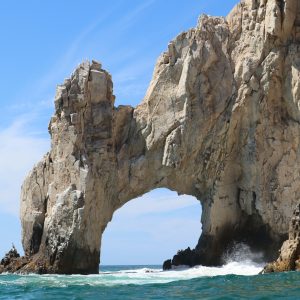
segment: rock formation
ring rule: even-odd
[[[14,245],[12,245],[12,249],[7,253],[6,254],[4,258],[0,261],[0,265],[6,266],[7,265],[11,263],[9,262],[13,259],[21,257],[20,256],[16,249]]]
[[[58,86],[55,101],[55,112],[50,122],[51,150],[32,170],[22,185],[21,203],[22,241],[26,256],[31,260],[22,270],[62,273],[97,273],[100,259],[101,236],[116,210],[129,201],[155,188],[164,187],[179,193],[195,196],[202,203],[202,234],[193,253],[197,262],[206,265],[217,265],[221,263],[222,254],[233,242],[244,241],[254,250],[263,251],[268,260],[274,259],[283,240],[287,238],[288,226],[293,210],[300,196],[300,9],[297,0],[245,0],[236,6],[227,18],[201,16],[196,27],[176,37],[157,61],[152,80],[143,101],[135,108],[128,106],[114,107],[113,86],[111,76],[95,61],[82,63],[62,85]]]
[[[183,250],[179,250],[175,256],[174,254],[173,260],[169,259],[163,262],[163,270],[169,270],[173,268],[173,267],[182,266],[187,266],[192,267],[198,265],[202,263],[201,258],[201,257],[196,249],[191,250],[189,246],[187,249]]]
[[[2,271],[11,272],[16,272],[21,269],[28,263],[28,259],[25,257],[20,257],[20,256],[16,249],[14,245],[12,245],[12,248],[6,253],[4,257],[0,262],[0,273],[4,272]]]
[[[281,248],[279,258],[274,262],[270,263],[266,265],[262,272],[263,273],[279,272],[300,270],[300,204],[298,204],[293,214],[293,216],[290,222],[289,233],[289,238],[283,244]]]

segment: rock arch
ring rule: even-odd
[[[110,74],[97,62],[83,62],[62,85],[58,86],[55,101],[55,113],[50,122],[51,150],[33,169],[22,185],[21,205],[22,239],[25,252],[31,261],[22,269],[28,271],[67,273],[97,273],[98,269],[102,234],[114,211],[128,201],[155,188],[164,187],[182,194],[192,195],[201,201],[203,209],[202,217],[203,231],[195,250],[201,263],[206,265],[219,264],[222,251],[234,240],[246,240],[253,248],[262,248],[270,258],[275,253],[282,239],[286,237],[289,219],[300,191],[300,175],[295,166],[300,165],[299,146],[299,84],[298,19],[300,15],[296,0],[278,0],[260,1],[246,0],[237,5],[227,19],[202,16],[199,20],[197,27],[181,34],[169,44],[167,51],[158,59],[150,86],[141,104],[135,108],[128,106],[114,107],[113,83]]]

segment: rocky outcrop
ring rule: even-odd
[[[280,250],[279,258],[275,261],[266,265],[262,272],[263,273],[281,272],[288,271],[300,271],[300,204],[298,204],[294,212],[290,222],[289,231],[289,238],[283,244]]]
[[[13,245],[11,249],[5,254],[4,258],[1,259],[0,264],[0,273],[4,272],[17,272],[21,269],[28,263],[28,259],[25,257],[20,257],[20,256],[14,245]]]
[[[16,249],[14,245],[13,245],[11,250],[5,254],[4,258],[0,261],[0,265],[6,266],[6,265],[10,264],[11,260],[19,258],[20,256]]]
[[[202,263],[201,258],[196,250],[196,249],[191,250],[189,246],[187,249],[183,250],[179,250],[175,256],[174,254],[173,260],[169,259],[163,262],[163,270],[169,270],[173,268],[174,267],[181,266],[185,266],[192,267],[198,265]]]
[[[297,0],[246,0],[237,5],[226,19],[202,15],[196,27],[181,34],[168,45],[168,50],[158,59],[150,85],[142,103],[135,108],[128,106],[114,107],[113,86],[111,76],[96,61],[82,63],[62,85],[58,86],[55,101],[55,112],[50,122],[51,150],[33,169],[22,185],[21,203],[22,241],[25,252],[30,261],[22,270],[62,273],[97,273],[100,258],[101,236],[116,210],[129,201],[155,188],[166,187],[179,193],[195,196],[202,204],[202,234],[194,251],[199,264],[216,265],[221,263],[222,254],[232,243],[243,241],[255,250],[263,251],[268,260],[274,259],[282,242],[287,236],[289,220],[300,195],[300,80],[300,7]]]

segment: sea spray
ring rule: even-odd
[[[99,275],[37,275],[33,274],[29,275],[16,275],[10,274],[4,275],[0,275],[0,299],[8,299],[7,295],[12,299],[20,299],[17,297],[15,298],[11,295],[22,295],[23,299],[52,299],[55,295],[59,294],[61,299],[69,299],[74,293],[79,295],[78,299],[98,299],[102,297],[106,299],[138,299],[154,296],[159,292],[161,298],[153,298],[158,299],[163,299],[172,295],[172,299],[180,298],[189,299],[186,294],[188,291],[193,299],[191,292],[203,294],[205,289],[207,289],[207,281],[210,285],[214,285],[215,277],[217,282],[233,276],[248,278],[259,273],[262,269],[263,264],[259,264],[252,260],[257,260],[257,254],[253,254],[248,246],[244,244],[237,244],[226,255],[227,262],[223,266],[217,267],[196,266],[192,268],[183,267],[167,271],[163,271],[160,266],[101,266]],[[132,294],[126,298],[126,294],[129,288]],[[134,298],[132,293],[136,293],[136,298]],[[211,291],[208,293],[217,293]]]
[[[262,252],[256,251],[251,250],[250,246],[245,243],[241,242],[235,242],[223,253],[222,260],[225,264],[231,263],[233,262],[254,264],[265,265],[264,256]]]
[[[143,268],[131,266],[120,267],[117,271],[115,266],[111,268],[107,266],[105,271],[98,275],[83,276],[79,275],[70,276],[56,275],[15,275],[11,274],[5,275],[0,275],[0,300],[12,299],[33,300],[47,300],[58,299],[62,300],[77,299],[85,299],[94,300],[103,299],[114,300],[167,299],[275,299],[298,299],[300,294],[300,273],[296,272],[281,273],[251,276],[227,275],[220,275],[221,271],[225,274],[235,272],[245,275],[253,273],[250,268],[235,262],[219,268],[196,267],[188,270],[163,272],[158,267],[148,266]],[[172,274],[171,282],[158,281],[152,284],[149,278],[150,274],[168,277]],[[115,279],[114,284],[103,284],[119,277],[119,285]],[[145,283],[133,283],[142,277]]]
[[[26,275],[4,275],[0,276],[0,285],[6,284],[8,279],[14,278],[14,280],[9,284],[22,286],[27,284],[31,284],[52,287],[56,286],[61,287],[66,287],[72,285],[109,286],[126,285],[131,284],[135,285],[154,284],[160,284],[203,277],[209,277],[229,275],[255,275],[259,273],[262,268],[256,264],[245,263],[241,262],[231,262],[221,267],[211,267],[199,266],[177,270],[165,271],[158,267],[152,266],[142,268],[128,266],[128,268],[115,271],[111,271],[109,270],[100,272],[99,275]]]
[[[178,270],[162,271],[161,266],[101,266],[101,272],[97,275],[30,275],[16,275],[12,274],[0,275],[0,299],[16,299],[29,300],[36,299],[51,300],[59,297],[60,300],[75,299],[120,299],[124,300],[147,299],[224,299],[274,299],[278,298],[297,299],[300,293],[300,273],[294,272],[263,275],[257,275],[262,268],[255,262],[247,261],[231,261],[220,267],[208,267],[200,266]]]

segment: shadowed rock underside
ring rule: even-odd
[[[114,107],[113,83],[110,74],[96,61],[82,63],[62,85],[58,86],[55,101],[55,112],[50,122],[51,149],[29,174],[23,184],[21,198],[22,243],[29,263],[21,268],[21,272],[66,273],[98,273],[102,235],[114,212],[127,202],[153,189],[161,187],[196,197],[202,204],[202,234],[194,250],[186,249],[187,257],[181,254],[173,259],[173,264],[188,260],[190,264],[217,265],[222,263],[222,255],[231,244],[240,241],[247,243],[255,251],[263,251],[267,260],[274,259],[283,240],[287,238],[288,225],[300,194],[300,9],[297,0],[246,0],[237,5],[227,18],[201,16],[196,27],[181,34],[169,43],[167,51],[160,56],[155,67],[152,81],[142,102],[135,108],[128,106]]]

